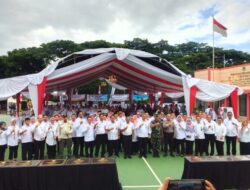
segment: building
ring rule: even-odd
[[[239,97],[239,115],[242,119],[247,117],[250,121],[250,63],[246,63],[248,64],[243,64],[229,67],[221,68],[215,68],[214,70],[211,68],[204,69],[195,71],[194,75],[196,79],[197,78],[204,79],[217,82],[222,83],[233,85],[236,85],[240,87],[244,90],[244,94]],[[224,106],[230,106],[230,100],[229,98],[223,101]]]

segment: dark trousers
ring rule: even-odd
[[[38,141],[34,140],[34,159],[37,160],[42,160],[44,159],[44,155],[45,141]]]
[[[188,155],[192,155],[193,153],[193,147],[194,141],[192,141],[186,140],[186,154]]]
[[[72,139],[74,147],[73,145],[73,155],[77,158],[79,157],[79,153],[82,158],[84,154],[83,155],[84,143],[84,137],[73,137]]]
[[[92,158],[93,156],[94,142],[95,141],[91,141],[89,142],[85,142],[85,156],[88,157]]]
[[[101,147],[101,157],[104,157],[106,152],[107,140],[107,134],[98,134],[96,135],[95,146],[95,156],[98,157],[99,155],[99,151]]]
[[[32,142],[28,142],[26,143],[22,143],[22,160],[32,160],[33,143]]]
[[[132,142],[132,154],[137,154],[138,152],[138,141],[134,142]]]
[[[240,155],[248,155],[250,153],[249,148],[250,150],[250,143],[242,142],[240,142]]]
[[[206,155],[209,155],[209,144],[211,149],[210,156],[212,156],[214,155],[214,150],[215,136],[214,134],[205,134],[205,151]]]
[[[47,151],[48,159],[55,159],[56,157],[56,145],[53,145],[51,146],[47,144]]]
[[[185,152],[185,139],[176,139],[176,150],[177,154],[184,154]],[[181,150],[180,148],[181,146]]]
[[[7,146],[8,145],[0,145],[0,161],[4,161],[5,157],[5,153]]]
[[[230,137],[226,136],[226,140],[227,150],[227,155],[231,155],[231,149],[230,151],[232,145],[232,154],[235,155],[236,155],[236,138],[238,137],[234,136],[236,137]]]
[[[128,135],[128,136],[123,135],[123,142],[124,156],[126,157],[127,156],[131,156],[132,141],[132,135]]]
[[[18,151],[18,145],[16,146],[9,146],[9,160],[11,160],[15,159],[16,160],[17,159]]]
[[[108,153],[109,157],[113,156],[113,154],[114,152],[116,156],[120,155],[118,154],[119,150],[118,151],[119,147],[118,148],[119,144],[118,146],[118,140],[108,140]]]
[[[143,138],[144,137],[138,137],[139,147],[139,156],[142,157],[142,156],[147,157],[147,150],[148,138],[147,137]]]
[[[163,133],[164,137],[164,146],[165,144],[164,148],[164,152],[167,153],[169,149],[170,154],[173,154],[173,144],[174,138],[173,140],[174,133],[164,133],[166,132]]]
[[[195,139],[195,155],[198,155],[198,153],[201,157],[203,155],[204,151],[204,141],[206,140],[202,139]]]
[[[223,156],[224,154],[224,142],[220,141],[217,141],[216,139],[216,147],[218,156]]]

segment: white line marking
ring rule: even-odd
[[[161,186],[162,184],[162,183],[158,176],[156,174],[151,167],[144,157],[141,158],[143,159],[145,163],[148,167],[156,179],[159,183]]]
[[[146,186],[123,186],[123,188],[157,188],[161,186],[158,185],[150,185]]]

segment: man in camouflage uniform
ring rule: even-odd
[[[151,136],[151,140],[153,152],[153,157],[160,157],[159,153],[160,151],[160,131],[162,127],[162,122],[159,115],[157,113],[154,117],[154,120],[152,121],[150,126],[152,130]]]

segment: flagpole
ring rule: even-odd
[[[212,60],[213,74],[213,82],[214,80],[214,71],[215,63],[215,59],[214,46],[214,30],[212,26],[213,32],[213,43],[212,56]],[[214,20],[214,17],[213,18]]]

